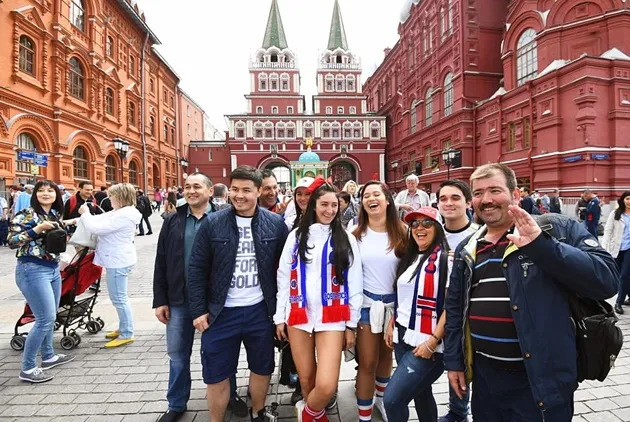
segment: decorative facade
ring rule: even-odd
[[[558,187],[563,197],[577,197],[584,188],[593,188],[601,197],[608,198],[630,188],[630,57],[630,38],[623,36],[630,23],[630,11],[622,0],[551,0],[499,2],[487,0],[409,1],[402,12],[398,43],[386,53],[385,60],[364,85],[369,110],[387,117],[387,143],[388,181],[400,187],[405,174],[416,171],[425,190],[435,191],[440,182],[446,178],[447,168],[441,157],[443,151],[453,148],[462,151],[462,166],[450,170],[451,177],[467,179],[475,167],[490,162],[505,162],[516,171],[519,184],[543,191]]]

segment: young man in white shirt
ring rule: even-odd
[[[469,185],[464,181],[456,180],[447,180],[443,182],[437,192],[438,208],[443,218],[446,238],[449,245],[451,257],[459,244],[479,229],[479,225],[471,221],[466,212],[471,206],[472,196]],[[467,420],[469,396],[468,394],[461,400],[450,387],[449,388],[449,413],[439,418],[437,422],[462,422]]]

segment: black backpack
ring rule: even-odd
[[[623,344],[623,334],[621,329],[616,326],[618,319],[611,305],[607,301],[584,298],[563,287],[567,295],[572,319],[575,325],[577,358],[578,382],[586,380],[596,380],[603,382],[613,367]],[[558,237],[551,222],[547,215],[543,215],[536,220],[542,231],[561,242],[565,239]]]

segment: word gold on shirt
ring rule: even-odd
[[[254,288],[259,286],[257,263],[255,252],[255,247],[253,239],[251,227],[239,227],[239,243],[237,251],[237,255],[234,272],[230,287],[237,289],[245,289]]]

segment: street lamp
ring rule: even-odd
[[[454,149],[449,149],[442,151],[442,158],[444,163],[447,167],[447,180],[450,180],[450,169],[453,163],[453,162],[457,155],[458,151]]]
[[[115,138],[112,140],[114,147],[120,158],[121,162],[120,172],[121,170],[121,183],[125,182],[124,181],[124,175],[123,160],[125,160],[129,149],[129,142],[124,140],[120,138]]]
[[[394,192],[398,191],[397,190],[397,184],[396,171],[398,167],[399,164],[398,161],[396,161],[391,164],[391,167],[394,173]]]
[[[187,169],[189,165],[189,161],[182,157],[180,160],[180,165],[181,165],[183,169],[185,174],[187,174]]]

